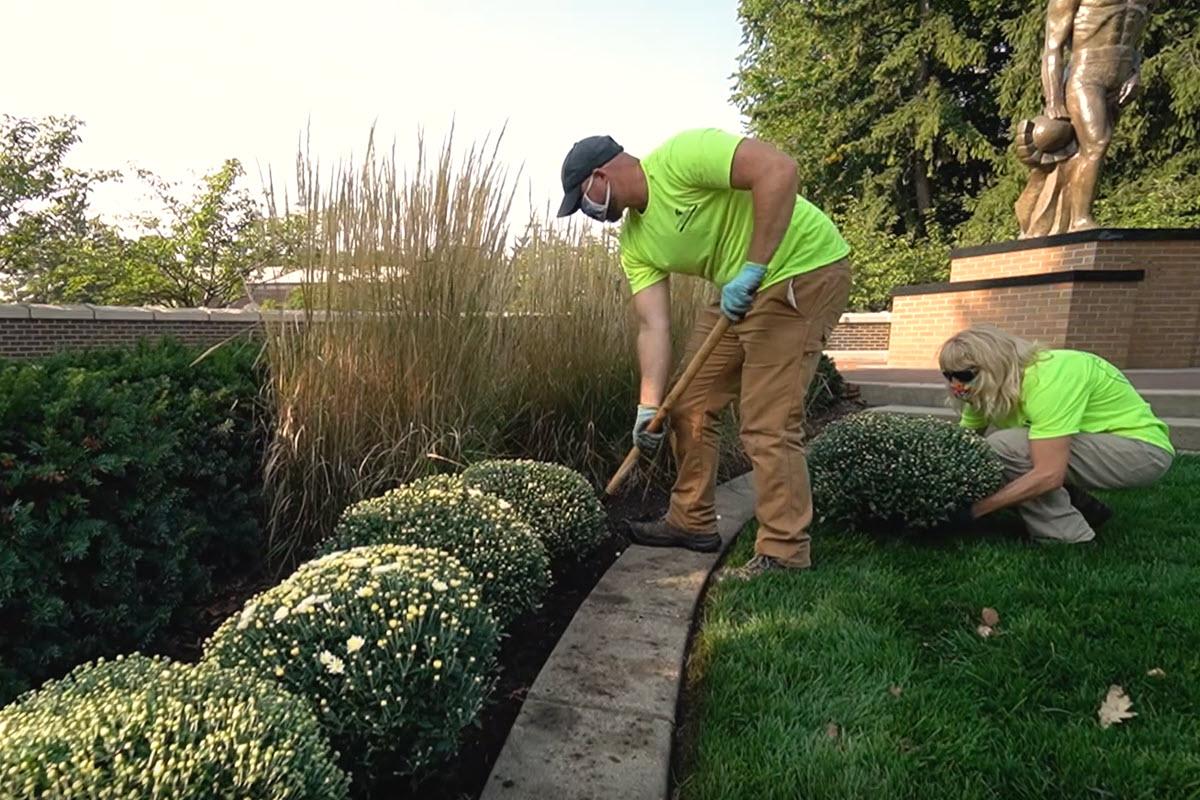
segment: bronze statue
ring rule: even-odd
[[[1098,178],[1120,110],[1135,98],[1140,88],[1140,40],[1157,0],[1049,0],[1041,71],[1045,106],[1043,116],[1017,123],[1016,148],[1019,159],[1032,169],[1028,184],[1015,206],[1022,238],[1096,228],[1092,210]],[[1069,62],[1064,56],[1069,46]]]

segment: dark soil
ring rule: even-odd
[[[243,577],[217,588],[212,599],[203,607],[180,614],[182,619],[173,624],[165,639],[155,648],[155,652],[177,661],[194,662],[201,659],[204,641],[231,615],[240,611],[251,597],[278,583],[262,571],[252,576]]]
[[[866,408],[866,404],[859,400],[855,391],[854,396],[837,400],[828,408],[818,413],[812,414],[805,422],[806,437],[810,441],[817,436],[831,423],[845,416],[859,412]]]

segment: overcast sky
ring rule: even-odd
[[[227,157],[240,158],[254,178],[270,164],[278,174],[294,175],[297,139],[311,119],[314,149],[324,162],[361,151],[372,121],[386,140],[396,137],[400,156],[412,153],[419,125],[438,141],[454,117],[461,140],[478,139],[508,123],[502,157],[515,167],[522,165],[535,204],[558,203],[560,160],[574,140],[595,132],[610,133],[631,152],[639,155],[681,128],[710,125],[738,131],[742,120],[729,100],[741,36],[734,0],[438,0],[343,0],[318,4],[301,0],[0,0],[5,42],[0,51],[0,111],[21,116],[73,113],[87,123],[71,164],[84,167],[143,167],[175,180],[214,169]],[[96,198],[107,217],[136,210],[137,201],[128,190],[112,190]]]

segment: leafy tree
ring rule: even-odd
[[[869,201],[851,200],[834,219],[852,249],[853,281],[848,307],[857,311],[881,311],[889,308],[892,289],[900,285],[946,281],[949,271],[949,247],[936,228],[931,237],[921,238],[913,234],[892,233],[895,228],[894,210],[879,197]]]
[[[103,301],[111,298],[111,288],[126,281],[122,274],[131,267],[118,263],[121,243],[116,232],[88,215],[88,202],[93,186],[114,176],[111,172],[76,170],[63,164],[71,147],[79,141],[80,121],[73,117],[49,117],[41,121],[4,115],[0,117],[0,291],[21,301],[70,301],[81,295]],[[141,283],[146,276],[134,270],[133,284]]]
[[[81,122],[73,117],[50,117],[38,120],[4,116],[0,118],[0,293],[19,301],[115,304],[224,305],[244,295],[244,281],[264,265],[299,266],[314,242],[306,216],[294,214],[265,218],[259,201],[239,182],[244,173],[239,162],[230,160],[204,178],[196,191],[169,183],[144,170],[136,174],[150,185],[166,212],[160,217],[139,218],[140,235],[132,239],[89,213],[91,191],[98,183],[120,177],[119,172],[77,170],[64,165],[71,148],[80,141]]]
[[[138,252],[157,269],[164,279],[163,300],[169,304],[183,306],[222,306],[244,296],[246,281],[263,266],[267,251],[265,229],[260,205],[247,189],[237,185],[244,172],[239,160],[229,159],[218,169],[204,177],[198,191],[191,197],[180,198],[179,189],[148,172],[140,173],[154,190],[166,211],[166,218],[144,216],[140,222],[147,232],[137,243]]]

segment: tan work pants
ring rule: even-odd
[[[1142,441],[1112,434],[1081,434],[1072,435],[1067,480],[1083,489],[1117,489],[1149,486],[1161,478],[1172,465],[1173,456],[1164,449]],[[1095,538],[1094,530],[1072,505],[1067,491],[1060,488],[1020,504],[1017,509],[1032,537],[1037,540],[1081,543]],[[1010,482],[1033,469],[1027,427],[997,430],[986,438],[1004,465],[1006,480]]]
[[[717,424],[721,411],[740,394],[741,440],[752,463],[759,526],[755,552],[777,559],[787,566],[802,568],[811,565],[809,528],[813,515],[809,478],[804,451],[805,397],[827,337],[847,305],[850,287],[850,265],[843,260],[781,282],[759,292],[748,315],[729,329],[670,414],[672,444],[678,470],[667,518],[673,526],[701,534],[717,530],[714,500],[719,451]],[[690,361],[720,317],[719,307],[713,306],[701,312],[690,339],[684,364]]]

